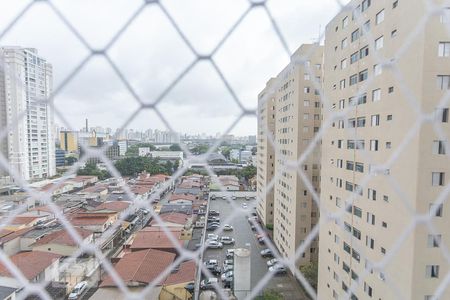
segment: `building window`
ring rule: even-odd
[[[342,21],[342,28],[346,28],[347,27],[349,22],[349,18],[346,16]]]
[[[345,107],[345,99],[343,99],[339,101],[339,109],[344,109]]]
[[[434,142],[433,140],[433,144],[432,153],[435,154],[446,154],[446,143],[445,141],[435,140]]]
[[[394,87],[389,87],[388,89],[388,93],[393,93],[394,91]]]
[[[361,35],[363,35],[369,32],[370,30],[370,20],[367,21],[367,22],[363,24],[362,29]]]
[[[304,100],[304,107],[309,107],[310,105],[310,101],[308,100]]]
[[[382,49],[384,45],[384,37],[382,36],[376,40],[375,41],[375,49],[378,50]]]
[[[367,69],[362,71],[359,74],[359,81],[361,82],[367,80],[368,76],[368,71]]]
[[[381,100],[381,89],[375,89],[377,90],[373,90],[372,93],[372,101],[375,102]]]
[[[346,80],[344,79],[340,81],[340,88],[341,90],[345,88],[346,84]]]
[[[437,78],[438,88],[442,90],[446,90],[450,89],[450,75],[438,75]]]
[[[345,69],[347,66],[347,59],[343,59],[341,62],[341,69]]]
[[[365,127],[366,119],[365,117],[361,117],[357,118],[357,127]]]
[[[398,0],[394,1],[392,6],[394,10],[396,7],[397,9],[398,4]]]
[[[385,18],[385,13],[384,9],[382,10],[378,13],[377,12],[376,19],[376,25],[377,25],[383,22]]]
[[[304,76],[304,80],[310,80],[310,74],[305,73]]]
[[[378,151],[378,140],[370,140],[370,151]]]
[[[358,216],[356,217],[362,218],[362,211],[359,207],[353,206],[353,215]]]
[[[366,221],[368,224],[375,225],[375,215],[371,213],[367,212],[366,215]]]
[[[372,249],[374,249],[374,239],[369,237],[370,236],[366,236],[366,246]]]
[[[304,87],[304,93],[310,93],[310,87]]]
[[[371,126],[374,127],[379,126],[380,124],[380,115],[372,115],[371,118]]]
[[[344,251],[350,254],[351,254],[351,249],[350,245],[349,245],[345,242],[343,242],[343,247]]]
[[[441,172],[432,172],[432,186],[444,186],[445,177],[445,173]]]
[[[351,86],[357,83],[358,83],[358,76],[359,75],[355,74],[351,76],[350,77],[349,81],[350,81],[349,85]]]
[[[342,40],[341,43],[341,49],[345,49],[347,47],[348,43],[348,39],[346,38]]]
[[[370,189],[369,187],[368,192],[368,199],[375,201],[376,201],[376,190]]]
[[[362,4],[361,5],[361,11],[363,12],[369,8],[371,4],[371,0],[363,0]]]
[[[443,204],[430,204],[429,211],[430,211],[430,215],[433,216],[438,217],[442,217],[443,213]]]
[[[429,248],[435,248],[440,247],[442,235],[438,234],[437,235],[429,234],[428,237],[428,242],[427,244]]]
[[[365,47],[363,47],[360,51],[360,57],[361,59],[369,55],[369,47],[367,46]]]
[[[426,277],[429,278],[439,278],[439,265],[427,265],[426,268]]]
[[[443,23],[449,23],[450,19],[450,7],[447,7],[442,9],[442,12],[440,16],[440,22]]]
[[[391,115],[387,115],[387,121],[392,121],[393,120],[393,116]]]
[[[373,292],[372,287],[370,287],[365,281],[364,283],[364,292],[370,297],[372,297]]]
[[[353,42],[359,39],[360,33],[359,34],[359,29],[356,29],[353,33],[352,31],[351,38],[351,42]]]
[[[441,57],[449,57],[450,55],[450,42],[439,42],[438,56]]]
[[[437,108],[436,111],[436,117],[437,121],[445,123],[449,122],[448,121],[449,109],[447,108]]]
[[[377,76],[382,74],[382,66],[379,64],[375,64],[373,68],[374,76]]]
[[[352,64],[358,61],[359,57],[359,52],[357,52],[353,53],[350,57],[350,64]]]
[[[363,173],[364,171],[364,164],[362,163],[356,162],[355,165],[355,171],[358,172]]]

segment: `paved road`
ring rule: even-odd
[[[251,286],[253,289],[268,271],[266,263],[268,259],[261,257],[260,251],[266,247],[257,242],[254,232],[252,232],[250,225],[247,220],[247,214],[251,214],[255,210],[256,200],[250,200],[248,201],[242,198],[239,198],[233,202],[240,208],[243,202],[248,203],[248,208],[242,211],[234,209],[228,201],[220,199],[210,201],[210,209],[219,211],[222,224],[226,221],[227,216],[233,215],[233,219],[226,223],[231,224],[235,229],[231,232],[224,232],[219,236],[232,236],[236,241],[235,246],[224,246],[223,250],[217,249],[209,249],[205,251],[204,260],[213,259],[218,259],[221,263],[225,257],[226,249],[235,248],[245,248],[249,247],[251,251]],[[266,287],[266,289],[273,289],[281,293],[285,299],[308,299],[295,279],[290,275],[274,276]]]

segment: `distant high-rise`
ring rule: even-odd
[[[55,163],[55,140],[53,132],[53,112],[47,101],[51,97],[52,87],[52,66],[43,58],[39,56],[36,49],[16,47],[0,47],[0,128],[8,128],[8,133],[4,139],[0,141],[0,152],[9,160],[9,170],[0,170],[0,175],[5,175],[14,170],[25,180],[44,178],[53,176],[56,172]]]

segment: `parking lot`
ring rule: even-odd
[[[239,198],[232,200],[240,209],[245,201],[249,206],[244,210],[234,210],[230,203],[226,200],[216,197],[216,200],[210,200],[210,210],[215,210],[220,212],[221,225],[226,223],[232,225],[234,229],[233,231],[224,231],[218,236],[229,236],[235,239],[235,245],[224,245],[223,249],[206,249],[204,256],[204,261],[211,259],[218,259],[220,266],[225,258],[226,249],[235,248],[249,248],[251,251],[251,285],[252,289],[256,286],[261,279],[268,271],[266,262],[270,259],[263,258],[259,252],[266,247],[259,244],[255,236],[255,233],[251,230],[251,226],[247,220],[247,216],[255,211],[256,200],[253,198],[250,200],[245,200],[245,198]],[[265,289],[274,290],[282,294],[285,299],[308,299],[295,279],[290,275],[281,275],[273,277]],[[226,221],[227,217],[233,215],[233,220]],[[213,233],[207,231],[206,233]]]

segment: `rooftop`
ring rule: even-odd
[[[30,246],[39,246],[47,244],[56,244],[70,246],[77,246],[78,244],[69,233],[65,229],[62,229],[55,231],[47,235],[46,235]],[[88,230],[80,228],[75,228],[75,231],[76,230],[83,240],[89,236],[92,235],[92,232]]]
[[[56,260],[60,258],[60,255],[46,252],[36,251],[29,252],[21,252],[17,254],[10,256],[9,258],[16,267],[21,270],[24,276],[29,280],[34,278],[42,272]],[[0,276],[11,277],[15,277],[4,264],[0,262]]]
[[[175,246],[164,231],[160,230],[161,231],[151,231],[146,230],[142,231],[138,231],[136,235],[132,244],[130,248],[133,249],[149,249],[153,248],[162,249],[171,249],[175,248]],[[180,238],[181,231],[177,230],[173,231],[169,229],[175,239],[178,240],[179,245],[182,246],[183,242]]]
[[[166,285],[171,285],[185,283],[189,282],[193,282],[195,278],[195,271],[196,265],[195,261],[191,260],[190,260],[180,264],[180,267],[178,271],[174,273],[171,273],[164,283]]]
[[[125,284],[129,284],[140,283],[146,285],[152,282],[172,263],[175,258],[175,254],[167,252],[152,249],[133,252],[124,255],[115,266],[116,271]],[[108,275],[101,284],[101,287],[107,287],[116,286],[116,285],[112,278]],[[164,278],[155,284],[161,285],[165,280],[167,278]]]

